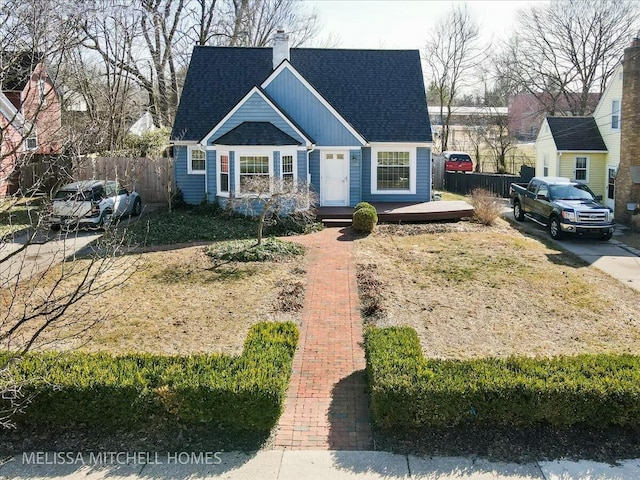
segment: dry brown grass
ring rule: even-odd
[[[161,354],[185,354],[201,352],[240,353],[250,325],[267,320],[301,320],[299,304],[305,284],[304,258],[297,258],[275,263],[231,263],[212,269],[212,260],[204,253],[204,247],[194,247],[178,250],[141,254],[138,269],[126,283],[102,296],[83,299],[75,311],[91,310],[91,319],[104,318],[98,328],[93,328],[91,337],[80,348],[87,351],[106,351],[115,353],[142,352]],[[72,346],[71,342],[58,342],[46,348],[66,348]],[[282,293],[283,289],[296,294],[290,297]],[[80,322],[75,324],[75,328],[82,326]]]
[[[357,240],[357,262],[363,265],[377,264],[376,274],[385,288],[382,309],[386,315],[373,321],[378,326],[409,325],[417,330],[426,356],[441,358],[463,358],[512,355],[547,356],[588,352],[640,352],[640,319],[637,314],[640,295],[598,270],[587,266],[574,256],[550,247],[539,240],[525,236],[500,219],[492,228],[466,222],[381,228],[371,236]]]

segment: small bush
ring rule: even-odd
[[[480,223],[488,226],[492,225],[499,216],[502,210],[501,200],[498,196],[491,192],[483,189],[473,189],[470,195],[470,199],[471,203],[474,208],[474,219]]]
[[[256,245],[255,240],[242,240],[216,243],[207,248],[207,254],[215,260],[244,262],[254,262],[277,261],[292,256],[300,255],[304,254],[305,249],[302,245],[273,238],[266,238],[260,245]]]
[[[584,355],[543,359],[516,357],[500,359],[493,358],[472,360],[431,360],[423,357],[418,336],[412,328],[369,328],[365,336],[365,347],[371,399],[371,413],[376,426],[393,429],[402,428],[447,427],[471,423],[495,427],[523,427],[539,425],[564,426],[578,425],[597,427],[616,425],[638,427],[640,422],[640,357],[628,355]]]
[[[372,209],[375,211],[375,207],[369,203],[367,202],[359,202],[354,208],[353,213],[363,208],[367,208]]]
[[[298,336],[297,327],[292,323],[263,322],[252,327],[247,336],[242,356],[217,355],[163,356],[140,354],[117,356],[101,353],[48,353],[30,354],[12,366],[14,377],[21,383],[26,397],[33,397],[32,403],[13,418],[18,426],[31,426],[50,433],[75,428],[94,428],[109,431],[140,431],[157,421],[178,422],[184,425],[207,425],[233,431],[267,432],[275,425],[282,410]]]
[[[357,278],[358,286],[361,302],[361,311],[363,316],[367,319],[376,318],[384,315],[385,311],[383,303],[383,285],[376,274],[377,272],[377,264],[365,264],[367,265],[357,264]]]
[[[359,232],[366,233],[371,233],[378,221],[377,213],[375,208],[362,207],[353,213],[352,224],[354,229]]]

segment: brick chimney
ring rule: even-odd
[[[616,179],[615,190],[615,208],[616,220],[626,224],[631,222],[631,211],[632,204],[640,204],[640,115],[637,114],[640,110],[640,38],[634,38],[630,46],[624,50],[623,71],[623,84],[621,114],[621,139],[620,162]]]
[[[273,67],[274,71],[284,60],[290,60],[289,36],[287,35],[282,27],[279,27],[274,37],[273,56]]]

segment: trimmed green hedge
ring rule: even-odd
[[[15,423],[56,430],[60,426],[67,428],[76,426],[135,431],[151,421],[175,421],[185,424],[207,424],[235,431],[268,432],[276,423],[282,411],[298,337],[297,327],[292,323],[263,322],[252,327],[246,339],[243,352],[239,357],[219,354],[180,356],[162,356],[143,354],[118,356],[82,353],[61,354],[52,352],[28,355],[12,367],[17,378],[25,383],[24,394],[35,396],[24,412],[14,417]]]
[[[480,425],[521,427],[542,424],[557,426],[584,425],[598,427],[613,425],[640,426],[640,357],[628,355],[584,355],[543,359],[516,357],[501,359],[457,360],[430,360],[423,357],[418,336],[413,329],[405,327],[382,328],[370,328],[365,335],[367,370],[371,394],[371,412],[375,425],[385,428],[447,427],[471,423]]]
[[[359,202],[354,209],[352,217],[352,226],[356,231],[364,233],[371,233],[378,221],[377,211],[374,206],[366,202]]]

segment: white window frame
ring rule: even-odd
[[[589,157],[585,155],[576,155],[574,159],[574,168],[573,175],[576,182],[584,183],[588,183],[589,179]],[[578,169],[577,165],[578,159],[585,159],[585,168]],[[582,171],[583,169],[585,172],[585,179],[578,179],[576,174],[578,170]]]
[[[187,173],[189,174],[206,175],[207,159],[207,155],[206,150],[198,147],[188,147],[187,158]],[[204,169],[200,170],[196,170],[192,168],[193,164],[192,165],[193,160],[192,156],[194,151],[202,152],[204,155]]]
[[[216,170],[217,177],[216,188],[217,192],[217,196],[224,197],[229,197],[231,189],[231,165],[230,152],[226,151],[218,151],[216,155],[217,159]],[[228,191],[221,191],[221,179],[222,175],[221,168],[221,161],[223,156],[226,156],[228,160],[228,167],[229,171],[227,172],[228,178]]]
[[[254,149],[247,149],[236,151],[234,152],[235,188],[234,193],[236,197],[249,195],[241,191],[240,182],[241,173],[240,172],[240,161],[241,157],[252,156],[264,156],[268,157],[269,167],[268,177],[273,179],[274,171],[273,150],[267,150],[263,147],[258,147]]]
[[[547,153],[546,152],[543,156],[543,176],[549,176],[549,154]]]
[[[611,129],[618,132],[621,128],[621,100],[617,99],[611,101]],[[617,123],[617,127],[614,127],[614,118]],[[615,109],[615,105],[617,103],[618,107],[619,108]]]
[[[284,178],[285,173],[283,167],[283,157],[288,156],[292,156],[292,166],[293,182],[296,183],[298,179],[297,150],[281,150],[280,153],[280,170],[279,174],[282,181]]]
[[[416,182],[417,170],[416,159],[417,149],[414,147],[391,146],[371,147],[371,194],[392,195],[411,195],[416,193]],[[396,152],[409,153],[410,181],[409,189],[405,190],[379,190],[377,184],[378,152]]]
[[[38,139],[37,130],[35,125],[33,125],[30,132],[28,136],[24,138],[23,147],[24,151],[34,151],[38,149]],[[30,148],[28,144],[31,139],[35,142],[35,146],[31,147]]]

